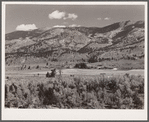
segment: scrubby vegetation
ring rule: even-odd
[[[51,70],[51,73],[47,72],[46,77],[55,77],[56,73],[56,69],[52,69],[54,70]]]
[[[5,107],[12,108],[12,107],[21,108],[55,108],[68,109],[72,108],[87,109],[143,109],[144,105],[144,78],[141,76],[137,76],[126,74],[123,76],[115,76],[109,77],[104,74],[97,76],[89,76],[91,77],[86,76],[82,77],[78,76],[73,77],[67,76],[63,76],[61,81],[59,82],[57,77],[55,78],[38,77],[29,76],[25,78],[18,78],[9,77],[6,82],[5,87]]]
[[[87,63],[77,63],[74,67],[74,68],[87,69],[88,68],[86,64]]]

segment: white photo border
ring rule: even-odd
[[[148,30],[148,12],[147,14],[148,10],[147,2],[138,2],[134,1],[122,2],[96,2],[97,1],[89,2],[57,2],[46,2],[38,2],[40,1],[34,2],[27,2],[21,1],[17,2],[13,2],[7,1],[9,2],[2,2],[2,31],[1,29],[2,34],[2,38],[1,40],[2,44],[1,50],[2,48],[2,75],[1,73],[2,79],[2,83],[1,87],[2,99],[1,103],[2,115],[2,120],[147,120],[148,112],[147,114],[148,109],[148,105],[147,107],[148,102],[147,98],[148,94],[148,89],[147,91],[148,82],[147,84],[148,79],[148,75],[147,71],[148,65],[147,61],[148,57]],[[4,101],[5,71],[5,10],[6,12],[5,7],[9,4],[13,4],[17,5],[21,4],[38,5],[144,5],[145,11],[145,67],[145,76],[145,94],[144,109],[140,110],[122,110],[96,109],[6,109],[4,106]]]

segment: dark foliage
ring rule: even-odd
[[[54,70],[51,70],[51,73],[47,72],[46,77],[55,77],[56,73],[56,69],[52,69]]]
[[[51,106],[55,106],[58,108],[70,108],[99,109],[143,109],[144,103],[144,80],[142,77],[138,76],[131,76],[127,74],[122,77],[113,77],[107,78],[106,75],[101,75],[96,79],[85,79],[78,77],[73,77],[71,82],[69,81],[62,80],[61,82],[55,81],[57,80],[51,81],[51,80],[47,82],[34,84],[30,83],[26,87],[21,85],[21,84],[18,85],[13,83],[9,85],[5,85],[5,107],[30,108],[28,107],[35,108],[44,108],[50,105]]]
[[[74,68],[87,69],[88,68],[86,64],[84,63],[79,63],[75,65]]]

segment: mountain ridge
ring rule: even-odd
[[[84,61],[93,63],[94,62],[101,62],[105,60],[115,60],[115,61],[124,59],[129,60],[138,60],[138,58],[143,60],[144,56],[144,21],[134,21],[136,22],[128,21],[124,21],[122,22],[118,22],[101,28],[97,27],[66,27],[46,28],[38,29],[30,31],[17,31],[10,33],[6,34],[6,43],[5,47],[6,57],[6,63],[8,64],[11,62],[15,63],[14,59],[9,58],[11,54],[18,59],[27,56],[32,57],[40,57],[41,59],[44,57],[48,59],[48,61],[56,60],[63,61],[67,61],[80,62]],[[141,51],[138,55],[134,50],[137,49]],[[20,56],[21,52],[23,54]],[[19,63],[19,61],[16,62]]]

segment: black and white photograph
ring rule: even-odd
[[[25,2],[2,2],[2,60],[2,75],[3,79],[2,84],[2,98],[3,118],[6,119],[27,118],[33,118],[40,120],[40,111],[44,112],[46,117],[44,119],[48,117],[54,120],[67,119],[93,120],[112,120],[112,116],[116,120],[120,120],[120,116],[124,120],[128,119],[132,120],[132,118],[139,120],[147,118],[147,44],[147,2]],[[16,116],[14,116],[16,111]]]

